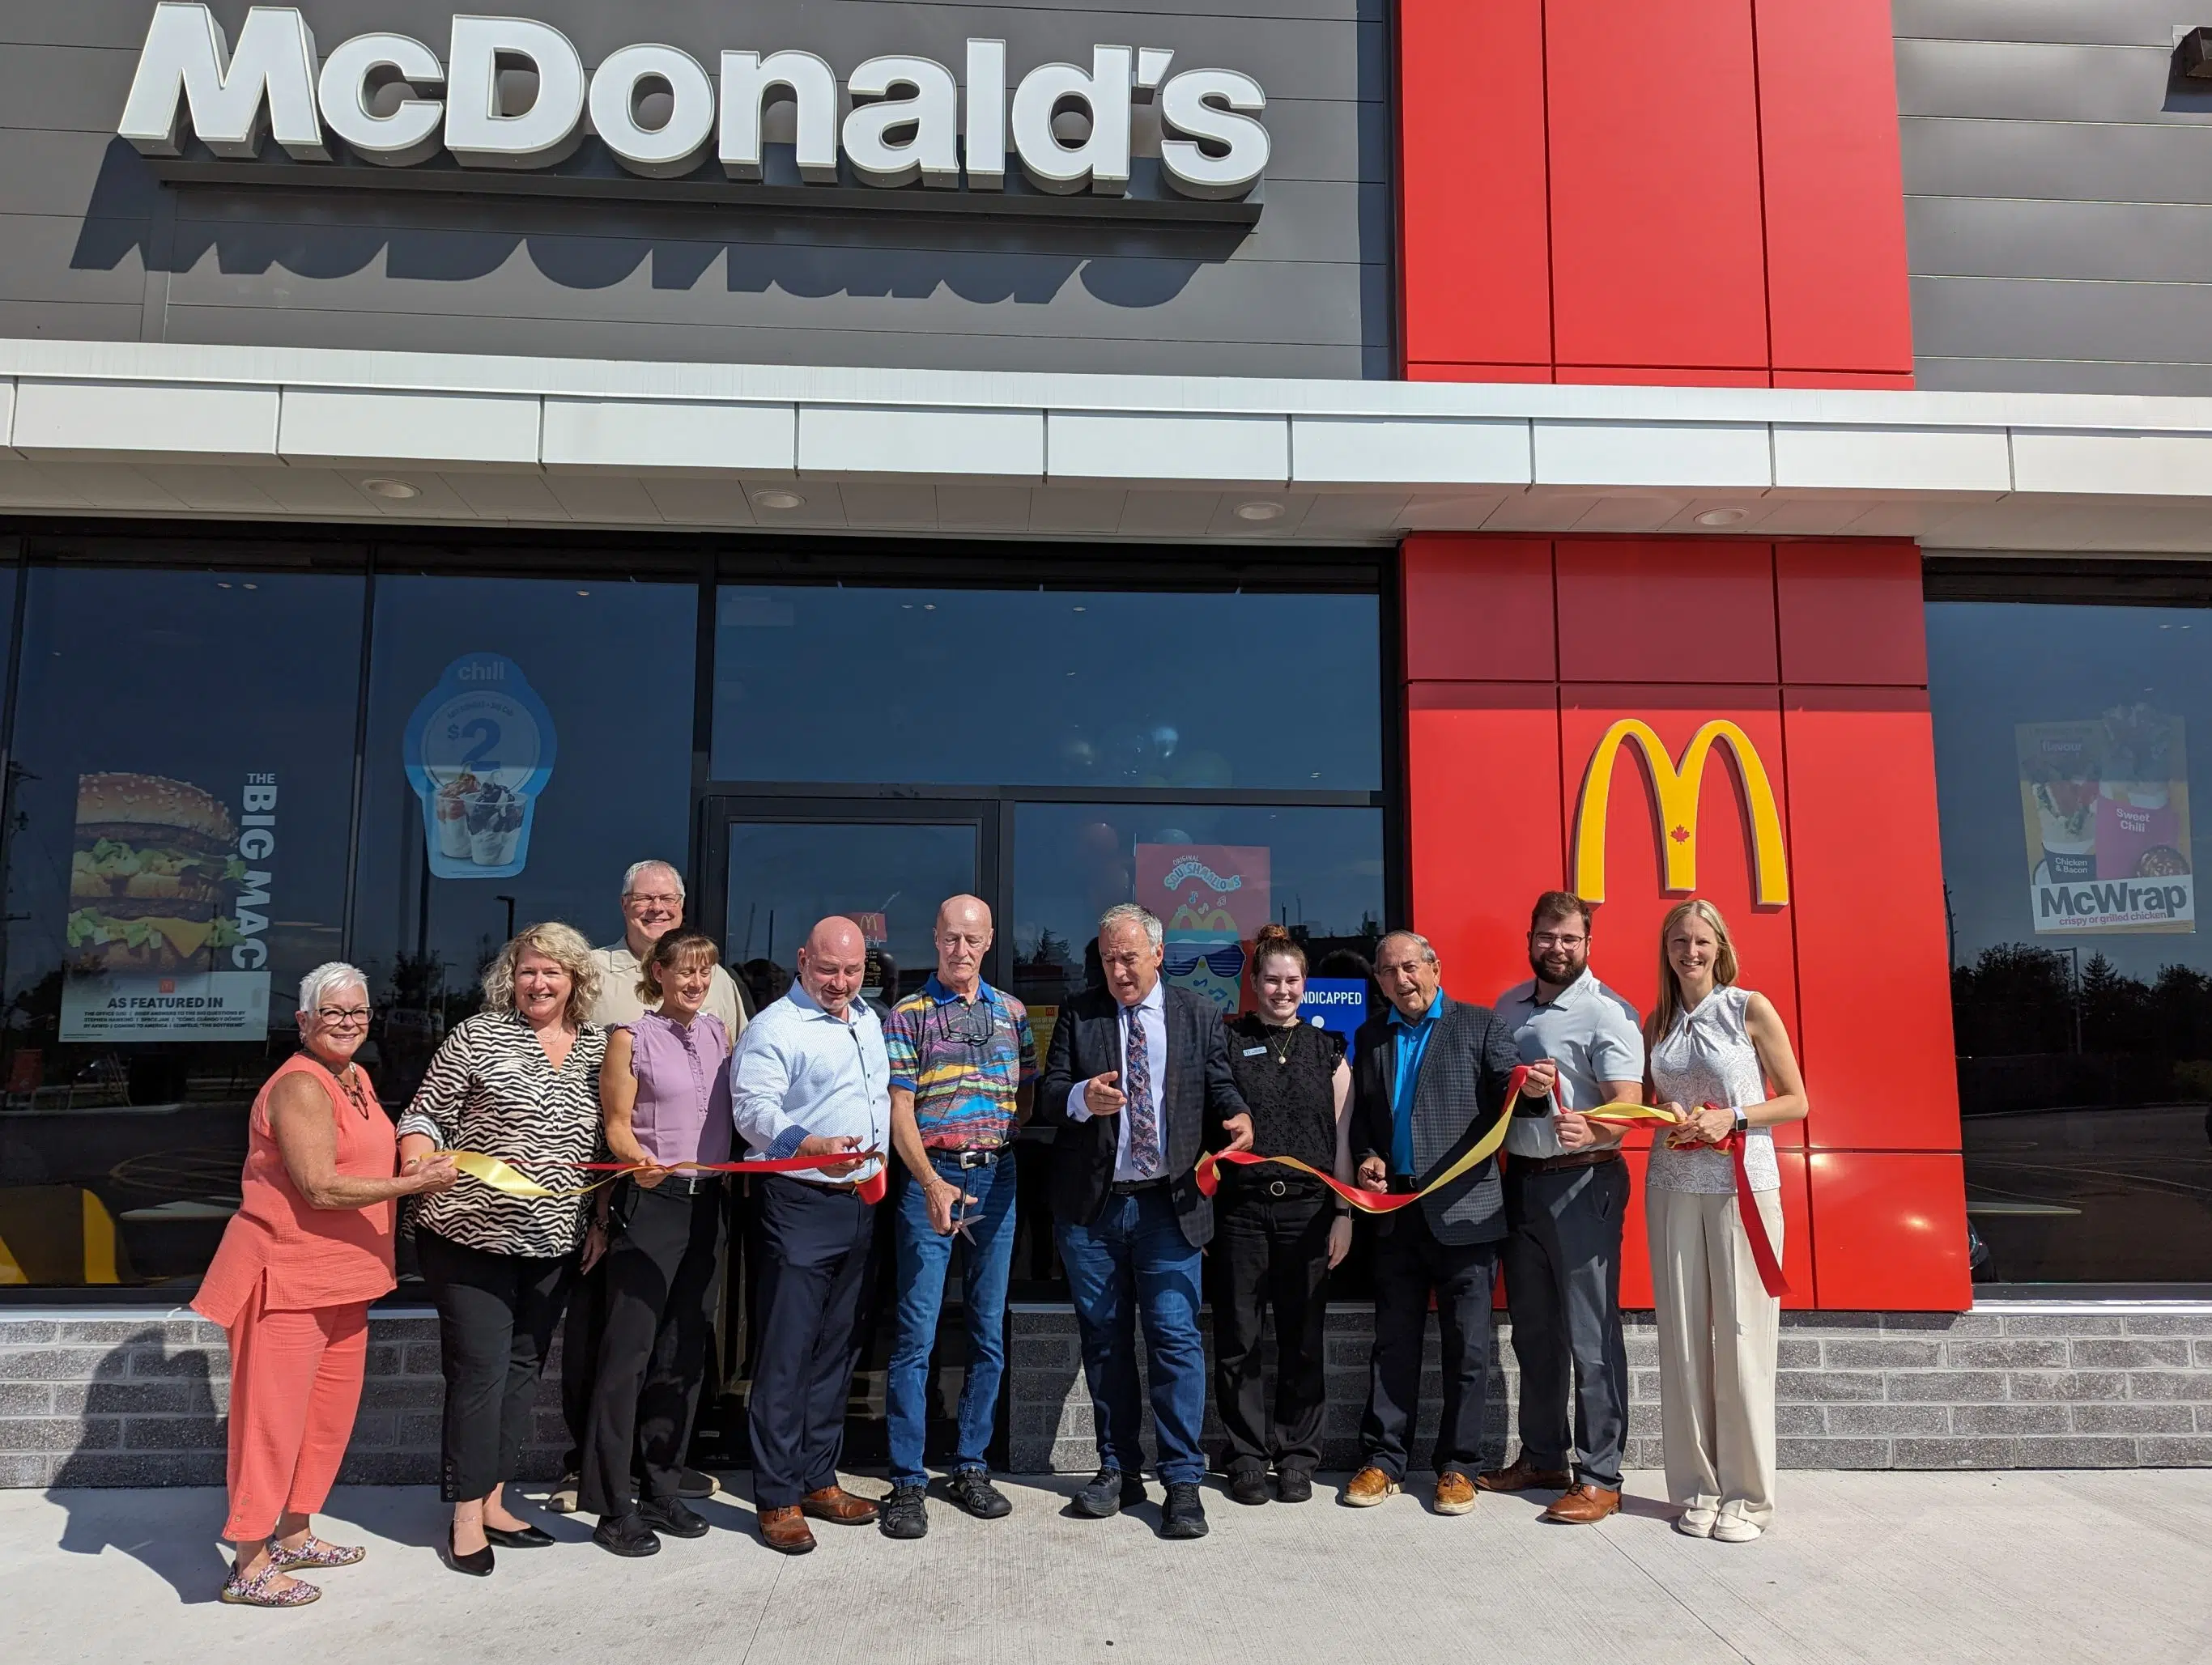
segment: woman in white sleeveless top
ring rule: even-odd
[[[1645,1025],[1650,1075],[1658,1100],[1687,1117],[1685,1125],[1653,1146],[1647,1171],[1646,1213],[1658,1332],[1666,1479],[1671,1500],[1683,1508],[1675,1527],[1686,1535],[1739,1543],[1758,1538],[1772,1515],[1776,1447],[1774,1399],[1779,1300],[1765,1293],[1740,1214],[1730,1140],[1744,1135],[1747,1178],[1778,1259],[1782,1252],[1784,1220],[1771,1127],[1805,1117],[1808,1105],[1789,1036],[1773,1005],[1763,996],[1736,986],[1738,963],[1726,925],[1712,905],[1693,898],[1670,911],[1661,928],[1660,996]]]

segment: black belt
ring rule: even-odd
[[[1004,1147],[976,1148],[928,1147],[926,1153],[933,1159],[951,1161],[963,1170],[994,1166],[1006,1153]]]
[[[638,1190],[653,1195],[678,1197],[694,1198],[721,1189],[724,1176],[717,1173],[695,1174],[669,1173],[654,1187],[636,1186]]]
[[[1259,1196],[1273,1199],[1318,1197],[1323,1190],[1319,1181],[1300,1178],[1262,1178],[1240,1177],[1224,1185],[1223,1190],[1237,1197]]]
[[[1619,1159],[1620,1153],[1616,1146],[1583,1151],[1551,1157],[1540,1158],[1509,1154],[1506,1165],[1507,1173],[1537,1174],[1585,1168]]]
[[[1115,1181],[1110,1185],[1111,1196],[1124,1197],[1137,1195],[1165,1186],[1170,1183],[1166,1177],[1129,1182]]]

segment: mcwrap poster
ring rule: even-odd
[[[1207,996],[1230,1015],[1242,1008],[1243,980],[1250,944],[1270,917],[1269,851],[1267,847],[1221,846],[1138,843],[1135,846],[1135,899],[1161,917],[1165,926],[1164,974],[1166,979]]]
[[[2139,704],[2112,708],[2095,718],[2018,724],[2015,732],[2029,876],[2029,905],[2034,929],[2039,934],[2189,934],[2194,931],[2194,896],[2184,718]]]

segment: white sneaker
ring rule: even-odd
[[[1682,1535],[1702,1539],[1715,1535],[1717,1515],[1715,1510],[1692,1507],[1685,1509],[1674,1520],[1673,1529]]]
[[[580,1475],[574,1473],[568,1473],[562,1475],[548,1496],[545,1506],[550,1511],[561,1514],[576,1513],[579,1506]]]
[[[1738,1515],[1726,1515],[1719,1517],[1711,1528],[1711,1535],[1717,1542],[1741,1543],[1753,1541],[1762,1535],[1763,1527]]]

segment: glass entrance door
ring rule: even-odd
[[[997,881],[997,803],[840,802],[732,797],[708,799],[706,918],[720,933],[726,962],[745,989],[754,1009],[781,996],[797,975],[797,949],[820,918],[840,914],[860,923],[869,948],[865,996],[880,1013],[921,985],[934,967],[933,926],[938,906],[946,897],[964,893],[992,898]],[[744,1414],[755,1339],[750,1295],[762,1252],[754,1210],[738,1196],[718,1358],[722,1391],[701,1408],[696,1460],[709,1465],[750,1463]],[[879,1208],[872,1266],[864,1289],[857,1329],[862,1345],[848,1408],[847,1462],[877,1464],[887,1456],[884,1396],[894,1295],[891,1208]],[[957,1400],[962,1378],[957,1273],[949,1281],[939,1368],[932,1385],[932,1421]]]

